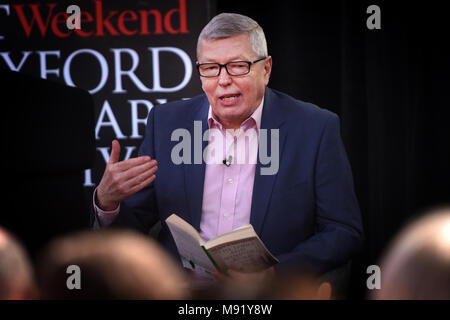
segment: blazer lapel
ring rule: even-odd
[[[264,166],[260,163],[260,148],[258,148],[258,159],[256,167],[252,198],[250,222],[254,228],[257,234],[261,234],[265,216],[268,210],[268,206],[270,202],[273,186],[277,176],[277,174],[271,175],[261,175],[261,170]],[[286,131],[281,129],[284,119],[280,113],[280,111],[277,107],[276,98],[273,92],[268,88],[266,88],[264,105],[261,123],[261,129],[267,130],[268,146],[267,154],[272,156],[270,139],[271,135],[271,129],[279,129],[279,160],[281,159],[286,135]]]
[[[208,123],[207,119],[209,107],[209,103],[205,96],[204,102],[199,106],[198,110],[193,112],[191,117],[187,120],[186,127],[189,131],[191,136],[191,164],[183,164],[185,176],[185,188],[188,204],[190,216],[190,222],[193,227],[199,231],[200,231],[200,224],[202,208],[203,191],[205,171],[205,164],[203,160],[203,150],[207,145],[207,141],[203,141],[203,134],[208,128]],[[199,155],[195,155],[195,151],[201,144],[200,162],[196,161]],[[201,122],[201,129],[197,126],[194,125],[194,121]]]

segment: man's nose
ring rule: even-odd
[[[222,67],[220,71],[220,73],[218,77],[219,85],[224,86],[231,84],[232,80],[230,75],[228,73],[225,67]]]

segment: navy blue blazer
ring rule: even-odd
[[[312,104],[303,102],[266,87],[261,124],[261,129],[279,129],[279,169],[276,175],[261,175],[261,163],[257,163],[253,191],[250,222],[266,246],[280,261],[280,267],[292,265],[319,273],[325,272],[347,262],[362,247],[362,226],[358,204],[354,191],[352,173],[340,135],[339,116]],[[205,168],[205,164],[193,164],[194,156],[192,151],[190,164],[175,165],[171,159],[171,150],[180,141],[171,141],[172,132],[178,128],[185,128],[194,137],[194,121],[201,121],[203,132],[208,129],[207,119],[209,104],[206,95],[202,94],[191,99],[173,102],[154,107],[149,114],[144,140],[139,151],[139,155],[148,155],[158,160],[158,169],[154,182],[124,202],[120,212],[113,225],[132,227],[146,233],[158,220],[163,221],[159,239],[176,257],[178,252],[164,220],[174,212],[190,223],[199,231],[200,227]],[[207,142],[202,142],[202,148],[206,147]],[[194,150],[194,138],[190,144]]]

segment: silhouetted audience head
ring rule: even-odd
[[[38,282],[40,286],[42,299],[184,299],[189,298],[187,283],[182,270],[160,247],[157,243],[146,236],[129,231],[107,230],[97,230],[78,233],[54,240],[45,249],[39,257],[37,268]]]
[[[333,299],[332,294],[332,285],[327,281],[322,281],[318,276],[296,270],[283,271],[269,277],[263,279],[243,278],[237,278],[221,276],[219,283],[215,286],[204,292],[196,292],[201,295],[195,297],[200,299],[237,300],[329,300]]]
[[[332,285],[327,281],[322,281],[317,277],[312,275],[292,272],[278,275],[274,280],[270,288],[268,296],[270,299],[283,300],[333,300],[332,291]]]
[[[396,238],[382,260],[381,267],[381,289],[375,291],[370,297],[376,299],[399,299],[403,300],[422,299],[450,299],[450,208],[430,212],[405,228]]]
[[[35,286],[33,269],[27,253],[21,244],[17,239],[4,229],[0,227],[0,300],[14,300],[33,299],[37,297],[36,286]]]

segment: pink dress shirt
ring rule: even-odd
[[[239,130],[224,130],[212,113],[210,108],[208,118],[209,129],[220,129],[223,148],[223,153],[218,152],[212,155],[206,152],[206,163],[200,229],[200,235],[206,241],[211,239],[223,233],[231,231],[241,226],[249,224],[251,208],[254,178],[255,173],[261,118],[263,105],[263,101],[250,117],[243,122]],[[232,160],[229,166],[222,164],[223,159],[229,159],[230,154]],[[219,138],[218,134],[215,138]]]

